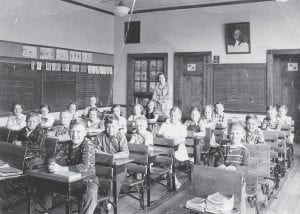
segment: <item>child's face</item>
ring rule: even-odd
[[[210,108],[205,108],[204,114],[206,119],[210,119],[212,116],[212,109]]]
[[[47,116],[49,112],[49,109],[46,107],[45,107],[41,109],[41,112],[42,116]]]
[[[13,110],[15,111],[13,111],[15,115],[20,115],[22,112],[22,107],[19,105],[15,105],[14,109]]]
[[[69,117],[68,113],[61,113],[60,118],[61,124],[64,126],[69,126],[70,122],[70,115]]]
[[[86,129],[83,125],[79,124],[80,125],[76,125],[70,130],[70,134],[71,140],[72,140],[74,144],[79,145],[82,143],[85,137],[87,132],[86,133]]]
[[[113,136],[117,134],[118,133],[118,129],[119,125],[118,127],[118,122],[115,120],[114,119],[112,123],[107,123],[105,126],[106,133],[110,136]]]
[[[32,117],[28,119],[27,124],[27,128],[31,130],[33,130],[38,126],[39,122],[39,121],[38,117]]]
[[[69,111],[72,112],[76,112],[76,104],[71,104],[69,107]]]
[[[177,123],[181,118],[180,117],[180,113],[177,111],[171,111],[170,114],[170,122],[173,123]]]
[[[120,112],[121,114],[120,109],[120,108],[117,107],[113,109],[113,114],[119,116],[120,116]]]
[[[250,119],[246,121],[246,126],[248,131],[251,132],[255,131],[258,127],[258,125],[256,121],[257,120],[251,119]]]
[[[155,105],[154,102],[150,102],[148,105],[149,110],[150,109],[154,109]]]
[[[276,109],[271,109],[267,111],[267,116],[272,120],[276,119],[276,115],[277,113]]]
[[[191,119],[196,122],[198,122],[200,118],[200,113],[197,111],[192,111],[191,114]]]
[[[95,105],[97,101],[95,97],[91,97],[90,100],[90,104],[91,106],[95,106]]]
[[[231,145],[233,145],[240,144],[243,137],[244,137],[243,132],[243,130],[239,127],[233,127],[229,133],[230,141]]]
[[[97,112],[95,111],[90,111],[89,114],[89,119],[93,121],[96,121],[98,118]]]
[[[283,117],[286,116],[287,112],[285,109],[286,108],[279,108],[278,115],[279,113],[279,117]]]

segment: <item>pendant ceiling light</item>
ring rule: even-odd
[[[115,6],[114,10],[114,14],[117,16],[122,17],[128,14],[130,10],[130,8],[124,5],[125,4],[121,1],[123,0],[121,0],[117,6]]]

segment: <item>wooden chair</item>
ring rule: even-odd
[[[128,146],[130,153],[130,158],[135,160],[131,163],[126,164],[127,171],[128,175],[124,184],[124,185],[128,190],[126,194],[140,202],[140,208],[143,209],[145,208],[144,201],[144,191],[147,187],[146,182],[147,169],[148,161],[148,156],[149,146],[136,144],[128,144]],[[134,193],[138,193],[140,197],[135,197]]]
[[[262,190],[262,192],[265,196],[265,200],[262,202],[266,205],[271,196],[273,192],[270,189],[270,187],[266,180],[272,180],[270,173],[270,146],[268,145],[256,144],[258,145],[252,144],[243,144],[249,150],[250,154],[250,163],[249,172],[245,175],[247,199],[251,207],[256,209],[256,213],[258,213],[258,206],[257,199],[258,201],[257,192],[259,186]]]
[[[293,130],[292,129],[291,125],[287,124],[285,124],[281,126],[281,131],[284,132],[285,136],[286,148],[287,149],[286,153],[287,167],[290,168],[291,166],[291,164],[294,159],[294,135],[291,130]]]
[[[278,133],[275,131],[263,131],[266,144],[270,146],[270,158],[271,160],[270,169],[274,179],[275,187],[276,189],[279,188],[279,183],[280,179],[279,177],[281,173],[280,165],[279,164],[279,160],[278,137]]]
[[[18,169],[23,170],[24,166],[26,151],[27,150],[25,147],[19,146],[12,144],[2,142],[1,144],[0,142],[0,160],[7,162],[10,166],[15,168]]]
[[[98,204],[102,205],[102,208],[105,203],[110,203],[114,206],[117,206],[111,201],[110,200],[111,191],[112,187],[113,171],[112,163],[113,165],[113,155],[108,154],[96,153],[95,160],[96,175],[98,176],[99,181],[98,198],[97,200]]]
[[[24,171],[25,157],[27,150],[25,147],[19,146],[13,144],[1,142],[0,145],[0,160],[7,163],[10,167],[12,167],[21,171]],[[21,175],[16,176],[6,177],[4,183],[9,187],[10,191],[14,192],[13,199],[11,197],[8,204],[6,200],[2,201],[0,197],[1,204],[2,202],[3,204],[3,208],[8,209],[6,210],[13,209],[15,204],[19,199],[26,191],[28,186],[27,185],[27,179]]]
[[[167,188],[168,193],[175,189],[175,176],[174,155],[174,149],[175,145],[173,140],[156,137],[154,139],[154,146],[163,152],[158,156],[157,156],[151,168],[151,180]],[[162,181],[166,181],[166,184],[162,183]]]

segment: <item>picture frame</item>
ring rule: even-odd
[[[242,22],[238,23],[231,23],[225,24],[225,38],[226,54],[247,54],[251,53],[251,49],[250,30],[250,22]]]

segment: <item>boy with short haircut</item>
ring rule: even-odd
[[[113,115],[109,115],[107,116],[106,116],[104,124],[105,124],[105,131],[102,132],[96,137],[95,144],[96,153],[101,153],[110,154],[112,155],[114,159],[125,158],[129,157],[129,153],[128,144],[126,137],[123,133],[119,131],[119,125],[117,117]],[[124,165],[124,169],[120,171],[117,175],[117,195],[119,194],[120,190],[126,179],[127,172],[126,171],[125,167]],[[110,207],[107,208],[110,209]]]
[[[136,130],[137,132],[133,134],[129,143],[136,144],[149,145],[153,145],[153,137],[152,133],[146,130],[147,128],[147,120],[143,118],[138,118],[136,121]]]
[[[220,158],[218,161],[219,168],[231,170],[236,171],[242,171],[246,172],[248,170],[250,162],[250,154],[249,150],[245,147],[243,146],[242,141],[242,140],[245,136],[245,130],[243,126],[240,123],[236,122],[237,123],[232,123],[229,127],[229,149],[226,155],[225,161],[223,157],[218,157]]]
[[[18,134],[17,135],[15,143],[20,144],[28,149],[27,150],[25,161],[25,169],[30,169],[35,166],[42,164],[44,160],[44,156],[43,152],[45,136],[43,130],[40,125],[41,119],[38,113],[34,112],[30,112],[26,117],[26,126],[20,130]]]
[[[70,140],[69,130],[71,119],[71,114],[68,112],[70,111],[64,111],[60,113],[60,124],[52,127],[50,131],[48,132],[47,136],[49,137],[53,137],[57,138],[59,142],[65,142]]]

